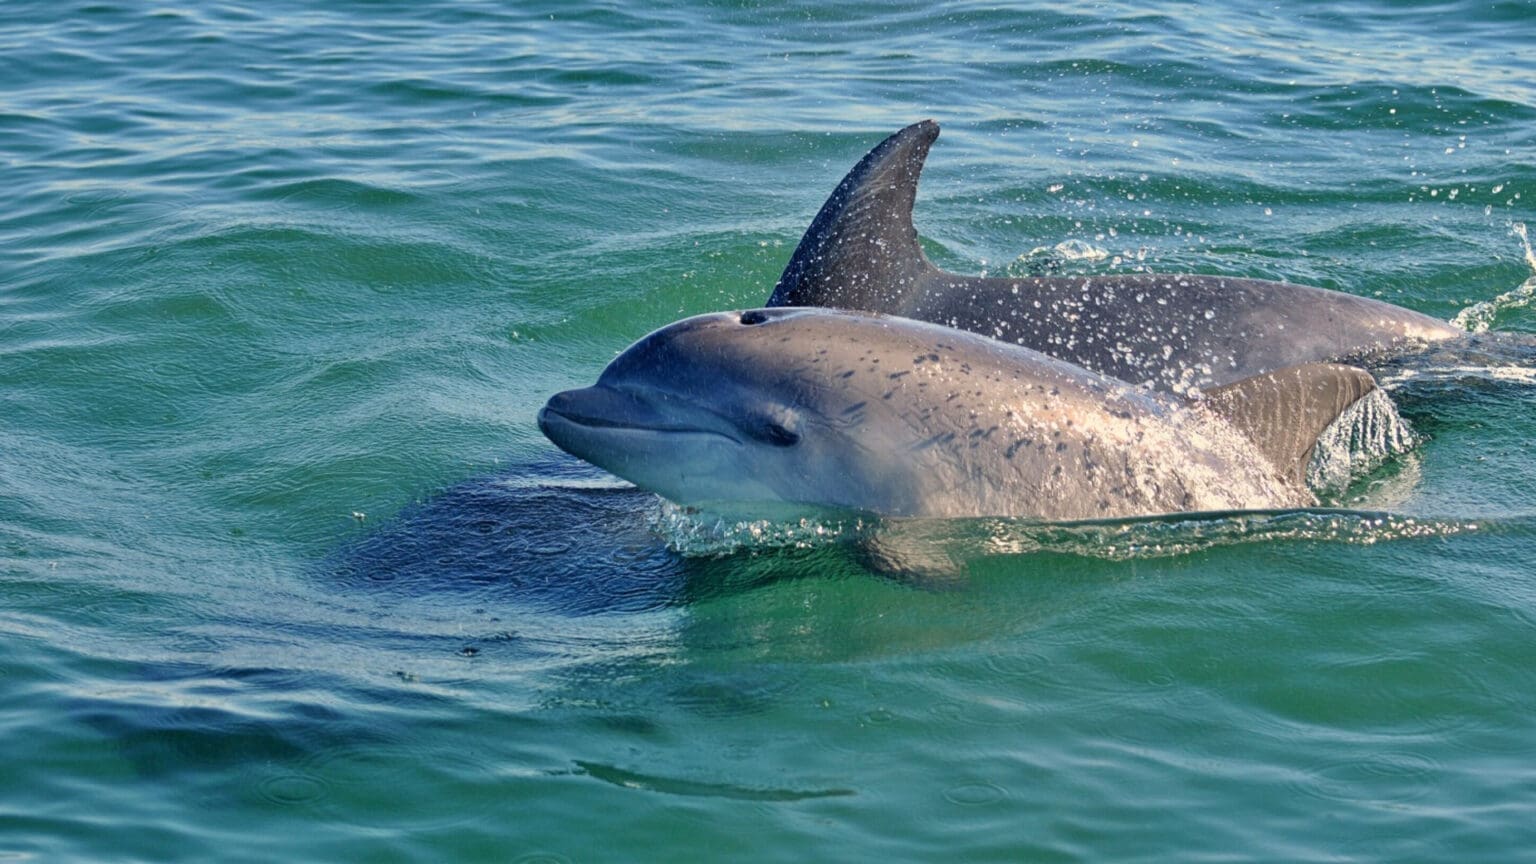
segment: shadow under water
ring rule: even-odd
[[[849,570],[851,564],[836,546],[826,543],[787,548],[770,543],[737,543],[691,555],[659,529],[664,502],[652,495],[562,453],[521,467],[503,475],[470,479],[408,507],[362,537],[339,548],[327,561],[326,569],[339,578],[406,596],[457,591],[535,612],[580,615],[647,611],[682,604],[802,574]]]

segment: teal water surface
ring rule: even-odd
[[[0,808],[0,858],[45,861],[1169,861],[1516,861],[1536,850],[1536,367],[1456,359],[1383,377],[1423,441],[1316,512],[1056,528],[975,521],[940,530],[969,563],[957,584],[915,586],[872,573],[847,547],[799,526],[748,526],[723,534],[555,451],[532,422],[549,393],[586,383],[632,339],[686,314],[762,304],[801,232],[842,173],[883,135],[926,116],[944,124],[918,196],[917,223],[931,258],[959,272],[1023,272],[1047,258],[1079,272],[1189,271],[1282,279],[1372,296],[1493,331],[1536,331],[1522,225],[1536,215],[1536,15],[1527,2],[927,3],[203,3],[8,0],[0,26]]]

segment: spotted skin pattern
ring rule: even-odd
[[[705,315],[679,321],[646,336],[615,359],[592,387],[555,395],[540,415],[540,427],[561,448],[681,504],[741,506],[754,513],[765,503],[858,509],[896,516],[1014,516],[1054,521],[1204,511],[1305,506],[1316,500],[1294,472],[1271,462],[1236,423],[1203,403],[1126,384],[1023,347],[924,322],[824,309],[781,308]],[[1297,423],[1312,440],[1337,413],[1332,406]],[[1273,398],[1306,400],[1281,382]]]

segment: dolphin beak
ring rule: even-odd
[[[636,392],[600,385],[556,393],[539,412],[537,420],[541,432],[559,447],[589,461],[602,454],[630,450],[637,446],[634,434],[651,437],[682,435],[719,437],[740,444],[740,439],[726,420],[669,394],[653,391]]]
[[[538,416],[538,423],[544,434],[559,443],[549,432],[562,422],[590,428],[661,428],[666,425],[664,418],[654,405],[630,393],[603,386],[593,386],[558,393],[551,397]]]

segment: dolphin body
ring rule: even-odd
[[[924,257],[911,217],[921,169],[940,126],[925,120],[897,132],[871,150],[843,179],[810,225],[773,290],[768,306],[816,306],[885,313],[947,325],[1022,345],[1115,378],[1176,393],[1228,383],[1289,366],[1320,361],[1367,360],[1465,333],[1444,322],[1388,303],[1324,289],[1270,281],[1203,275],[1125,275],[1006,278],[966,276],[939,270]]]
[[[560,448],[677,503],[753,518],[852,510],[897,517],[1006,516],[1058,521],[1197,511],[1285,508],[1315,504],[1302,475],[1318,436],[1340,413],[1376,386],[1366,371],[1327,364],[1308,364],[1263,374],[1186,398],[1129,385],[1024,347],[925,322],[828,309],[778,308],[700,315],[668,325],[639,340],[610,363],[594,386],[555,394],[538,415],[539,428]]]

